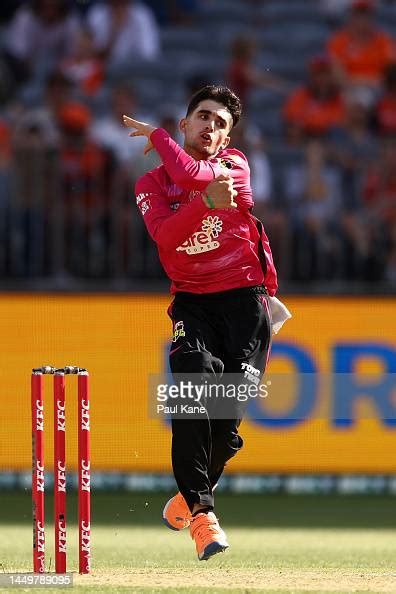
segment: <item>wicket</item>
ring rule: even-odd
[[[44,463],[44,375],[52,375],[54,380],[54,507],[55,549],[55,573],[66,573],[66,468],[65,445],[66,430],[65,397],[65,375],[78,374],[78,520],[79,542],[79,573],[84,574],[89,573],[91,556],[90,543],[90,411],[89,376],[86,369],[73,366],[58,368],[50,366],[32,369],[31,386],[32,426],[32,494],[33,516],[33,569],[35,573],[45,572],[45,515],[44,502],[45,498]]]

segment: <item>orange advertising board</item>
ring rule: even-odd
[[[89,368],[91,382],[92,465],[94,470],[134,472],[170,472],[170,426],[162,420],[148,418],[148,375],[164,371],[172,324],[165,313],[171,297],[164,295],[39,295],[5,294],[0,297],[1,358],[0,377],[0,396],[2,415],[0,434],[0,470],[29,470],[31,463],[30,379],[31,368],[47,364],[58,366],[75,365]],[[392,374],[396,374],[396,299],[387,298],[352,298],[295,297],[284,299],[294,316],[274,339],[269,373],[327,374],[335,379],[325,395],[317,385],[305,383],[288,406],[299,414],[288,415],[283,409],[281,423],[274,422],[270,399],[266,405],[266,419],[255,419],[248,414],[239,429],[246,445],[229,466],[230,472],[269,473],[307,472],[312,473],[371,472],[396,473],[394,449],[396,427],[391,413],[384,420],[383,407],[392,412],[396,405]],[[70,376],[67,380],[67,445],[69,468],[76,469],[76,379]],[[52,381],[49,376],[46,380],[46,454],[50,468],[52,440]],[[356,388],[360,375],[369,373],[374,379],[363,395]],[[314,412],[323,398],[328,400],[330,414],[318,417]],[[358,415],[360,407],[366,407],[370,414]]]

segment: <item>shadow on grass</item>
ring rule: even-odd
[[[218,494],[216,498],[216,512],[227,526],[265,528],[381,528],[396,529],[395,498],[390,496],[284,495],[244,495]],[[163,505],[170,495],[162,493],[131,493],[99,492],[92,494],[92,521],[94,525],[155,526],[161,523]],[[31,492],[0,492],[0,524],[31,523]],[[69,493],[68,498],[68,522],[76,523],[77,498],[76,493]],[[49,493],[46,499],[46,513],[49,522],[52,518],[53,498]]]

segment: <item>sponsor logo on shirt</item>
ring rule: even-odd
[[[220,242],[216,240],[221,232],[223,224],[222,220],[217,216],[209,216],[202,220],[201,229],[192,235],[182,244],[176,248],[176,251],[184,251],[189,255],[195,255],[204,252],[211,251],[218,248],[220,246]]]
[[[260,384],[260,370],[245,362],[242,362],[241,367],[244,372],[244,377],[256,385]]]
[[[177,321],[174,326],[174,330],[172,342],[176,342],[177,341],[179,337],[183,337],[185,336],[184,323],[183,321]]]
[[[147,211],[151,208],[150,200],[148,199],[150,195],[150,193],[141,193],[137,195],[136,199],[136,203],[138,206],[140,210],[142,215],[144,216]]]

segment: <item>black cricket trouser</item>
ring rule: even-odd
[[[169,357],[172,374],[177,377],[200,373],[200,381],[215,381],[224,373],[240,374],[243,378],[242,363],[248,363],[263,373],[268,359],[271,339],[271,322],[266,292],[263,287],[248,287],[210,294],[177,293],[168,311],[173,322],[174,336]],[[227,462],[242,448],[243,441],[237,431],[242,418],[172,418],[172,462],[174,475],[179,489],[191,510],[196,502],[214,509],[213,487],[217,484]]]

